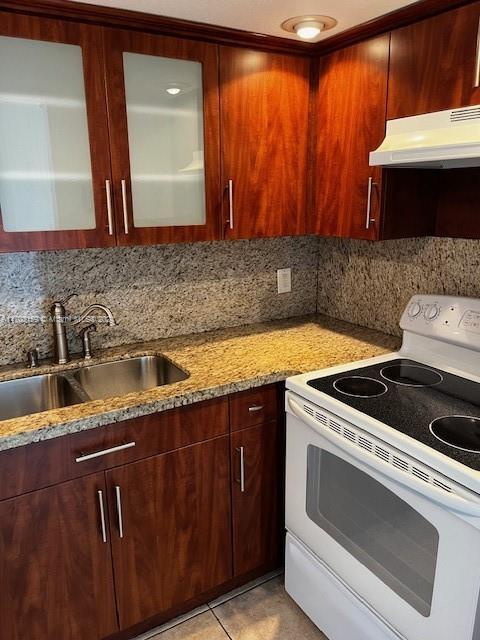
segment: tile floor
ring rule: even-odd
[[[328,640],[323,635],[286,593],[283,584],[283,576],[275,573],[251,583],[159,628],[141,636],[136,640],[311,640]]]

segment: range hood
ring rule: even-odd
[[[437,112],[387,121],[386,137],[378,149],[370,153],[370,166],[434,168],[480,167],[480,105],[470,107]]]

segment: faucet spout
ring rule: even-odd
[[[117,325],[111,309],[105,305],[98,303],[94,303],[85,309],[78,319],[77,319],[71,324],[75,325],[79,324],[89,317],[96,310],[100,311],[104,313],[108,320],[108,325],[111,326]]]

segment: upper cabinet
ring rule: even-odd
[[[388,100],[388,119],[392,119],[425,113],[463,107],[480,103],[480,1],[462,7],[396,30],[392,32],[390,70]]]
[[[221,198],[219,144],[219,115],[217,47],[209,44],[129,31],[107,30],[105,34],[106,75],[117,236],[119,244],[137,244],[218,239],[221,234]]]
[[[387,170],[369,165],[369,153],[378,147],[384,137],[387,95],[389,50],[390,35],[386,34],[334,52],[320,60],[316,100],[315,127],[314,187],[315,192],[311,231],[319,235],[374,240],[433,235],[435,224],[436,190],[437,175],[433,171],[402,169]]]
[[[380,226],[380,207],[382,184],[382,169],[369,167],[369,152],[378,147],[384,137],[388,73],[389,35],[385,35],[337,51],[321,59],[318,78],[315,115],[315,179],[312,185],[315,191],[312,232],[320,235],[376,239]]]
[[[0,25],[0,251],[99,246],[107,246],[115,243],[113,220],[109,199],[110,163],[103,69],[102,32],[100,28],[34,17],[3,14]]]
[[[305,231],[306,186],[309,101],[309,60],[300,57],[225,47],[220,48],[220,85],[224,202],[224,216],[227,238],[244,238],[301,234]]]

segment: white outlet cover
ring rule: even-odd
[[[291,292],[291,268],[286,268],[282,269],[277,269],[277,288],[278,294],[286,293]]]

